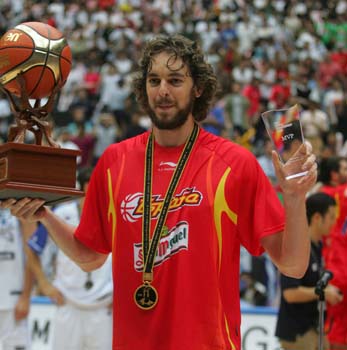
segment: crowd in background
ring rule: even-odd
[[[263,0],[186,0],[126,0],[48,1],[0,0],[0,36],[19,23],[31,21],[45,22],[59,29],[67,39],[73,54],[72,68],[66,83],[59,93],[51,118],[54,125],[54,137],[64,147],[82,149],[82,155],[79,161],[79,168],[94,166],[105,148],[110,144],[143,132],[150,127],[150,120],[135,101],[131,84],[143,43],[155,35],[162,33],[180,33],[196,41],[200,44],[217,75],[220,87],[213,106],[202,126],[213,133],[230,139],[250,149],[258,158],[261,165],[275,186],[276,182],[271,160],[271,148],[260,115],[266,110],[287,108],[297,103],[300,107],[304,135],[312,144],[319,163],[322,159],[338,155],[347,157],[347,0],[309,0],[305,1]],[[275,304],[278,287],[275,268],[265,255],[254,259],[242,250],[241,259],[241,292],[244,299],[256,305]],[[0,138],[6,142],[8,126],[12,121],[10,106],[5,96],[0,96]]]

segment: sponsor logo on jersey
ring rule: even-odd
[[[161,237],[156,254],[154,262],[154,266],[160,265],[163,262],[168,259],[173,255],[182,250],[188,250],[188,244],[189,226],[187,222],[183,221],[180,222],[174,227],[164,236]],[[142,243],[134,243],[134,267],[136,271],[143,271],[143,256]]]
[[[159,165],[158,171],[174,171],[177,165],[177,164],[173,162],[169,162],[161,161]]]
[[[139,192],[138,193],[132,194],[127,195],[125,199],[121,203],[121,213],[124,220],[128,222],[134,222],[140,219],[142,216],[144,208],[143,201],[143,194]],[[203,197],[202,193],[198,191],[194,188],[184,188],[180,193],[175,195],[172,199],[169,208],[169,212],[175,211],[180,209],[185,206],[199,206],[201,202]],[[157,218],[162,209],[164,198],[160,195],[152,195],[151,210],[151,218],[153,219]]]

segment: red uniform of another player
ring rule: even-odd
[[[271,185],[252,154],[239,146],[201,130],[198,139],[170,205],[168,217],[165,224],[169,230],[161,238],[155,261],[153,286],[158,290],[159,302],[152,310],[142,311],[134,302],[134,292],[142,283],[142,270],[143,264],[142,245],[143,181],[145,150],[148,133],[110,147],[99,161],[89,186],[83,217],[75,235],[86,245],[102,253],[113,252],[113,264],[115,287],[114,349],[122,350],[144,349],[187,350],[240,349],[239,260],[240,242],[253,254],[261,254],[260,238],[283,230],[284,222],[283,209]],[[152,232],[172,175],[183,147],[164,148],[155,143],[153,171],[152,209]]]
[[[336,200],[337,206],[337,220],[326,242],[326,245],[324,249],[325,267],[333,272],[333,278],[331,281],[332,284],[339,288],[344,297],[343,301],[333,306],[328,304],[327,315],[327,326],[328,338],[331,343],[343,344],[347,346],[347,271],[346,267],[347,265],[347,185],[331,186],[325,185],[319,190],[330,195]]]

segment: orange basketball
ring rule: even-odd
[[[17,76],[21,71],[25,80],[26,90],[30,98],[36,99],[40,99],[49,95],[57,84],[60,87],[64,85],[71,69],[71,65],[72,57],[70,48],[66,40],[61,32],[55,28],[45,23],[37,22],[27,22],[20,24],[6,32],[0,39],[0,83],[10,92],[18,96],[20,95],[20,88],[16,80]]]

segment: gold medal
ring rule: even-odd
[[[155,288],[148,283],[145,282],[144,284],[137,288],[134,294],[134,298],[136,305],[140,308],[144,310],[148,310],[154,308],[158,301],[158,294]]]

